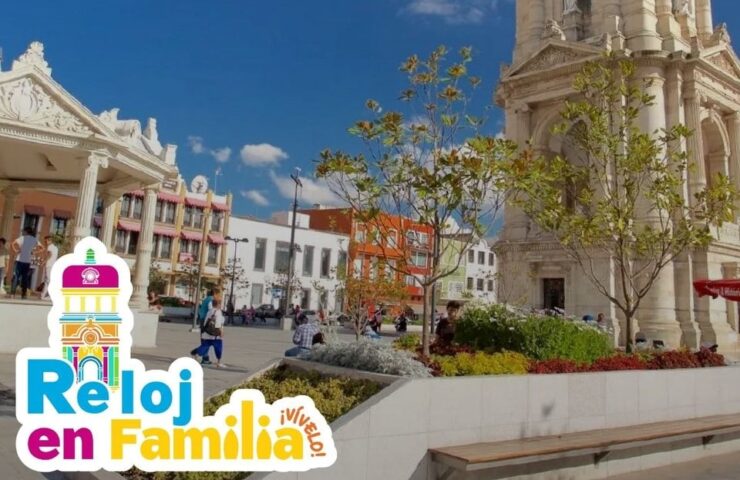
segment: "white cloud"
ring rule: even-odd
[[[213,157],[218,163],[223,163],[227,162],[230,158],[232,152],[231,148],[227,147],[222,147],[224,148],[219,148],[211,151],[210,153]]]
[[[317,181],[310,178],[301,177],[301,182],[303,187],[299,189],[299,201],[308,204],[319,204],[333,206],[339,206],[344,203],[333,193],[325,182],[321,180]],[[292,200],[294,195],[295,183],[289,176],[280,176],[273,171],[270,171],[270,177],[273,183],[277,188],[279,193],[285,198]]]
[[[192,136],[188,136],[187,142],[189,147],[193,153],[197,154],[201,154],[205,152],[205,147],[203,142],[203,138],[199,136],[194,136],[190,135]]]
[[[245,165],[257,167],[266,166],[272,166],[276,165],[282,160],[289,158],[287,153],[280,148],[263,142],[262,144],[244,145],[240,153],[242,161]]]
[[[497,11],[502,0],[411,0],[403,11],[412,15],[417,15],[441,18],[446,22],[450,24],[468,24],[481,23],[488,13],[492,13]]]
[[[241,195],[245,198],[253,202],[258,205],[262,206],[266,206],[270,203],[266,197],[260,192],[256,190],[248,190],[244,191],[241,191]]]

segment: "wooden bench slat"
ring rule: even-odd
[[[615,445],[648,442],[664,438],[682,436],[701,436],[710,432],[737,428],[740,429],[740,414],[733,414],[685,420],[662,422],[625,427],[578,432],[559,435],[493,442],[488,442],[441,448],[429,449],[437,457],[446,457],[457,465],[463,464],[468,465],[519,459],[527,457],[545,456],[564,452],[585,450],[598,451],[607,451]]]

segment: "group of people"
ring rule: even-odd
[[[21,291],[21,298],[26,300],[35,269],[44,273],[39,285],[41,293],[41,300],[49,297],[48,290],[52,267],[59,255],[59,250],[53,241],[53,237],[48,235],[44,237],[43,242],[39,242],[33,229],[28,227],[23,230],[22,235],[13,241],[8,248],[6,238],[0,238],[0,290],[5,289],[5,279],[10,268],[11,254],[16,258],[13,267],[13,273],[8,294],[14,298],[19,286]]]

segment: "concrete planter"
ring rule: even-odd
[[[608,372],[550,375],[497,376],[418,379],[398,379],[379,393],[333,423],[332,427],[338,451],[338,460],[332,467],[298,474],[261,473],[249,477],[256,480],[317,479],[422,480],[434,478],[427,452],[429,448],[557,434],[740,412],[740,366],[706,369]],[[690,460],[698,457],[740,448],[740,441],[730,440],[705,447],[693,445],[673,445],[666,451],[627,452],[606,458],[596,470],[588,464],[574,466],[568,463],[549,465],[552,477],[539,476],[536,478],[596,478]],[[484,475],[470,478],[492,478]]]

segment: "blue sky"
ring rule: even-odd
[[[264,1],[232,0],[152,0],[55,2],[49,1],[6,2],[0,20],[0,44],[4,53],[4,69],[33,39],[42,41],[55,79],[95,113],[119,106],[121,119],[156,117],[161,140],[178,145],[178,166],[188,182],[195,174],[206,174],[213,184],[214,171],[220,165],[224,174],[218,178],[218,192],[231,191],[235,197],[235,213],[263,216],[290,207],[292,187],[288,175],[296,165],[312,176],[313,162],[323,148],[359,150],[360,145],[346,133],[347,127],[365,114],[363,102],[372,96],[390,108],[405,82],[397,67],[409,53],[426,53],[441,43],[455,49],[468,44],[474,47],[473,72],[484,78],[484,89],[478,95],[479,109],[490,103],[500,63],[510,61],[514,35],[514,8],[512,0],[279,0]],[[714,0],[715,23],[728,22],[731,33],[736,33],[740,3],[735,0]],[[329,192],[308,180],[301,199],[304,204],[326,201]],[[493,134],[500,128],[501,112],[491,109],[488,125]]]

